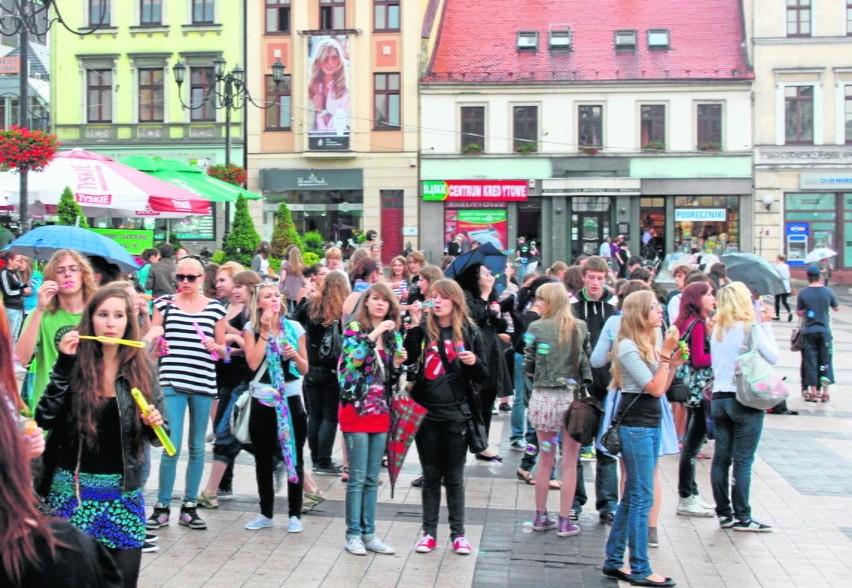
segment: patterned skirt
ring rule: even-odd
[[[534,387],[532,393],[527,412],[530,423],[537,431],[550,432],[560,432],[564,424],[564,416],[573,398],[573,394],[568,393],[565,387],[550,388],[546,387]]]
[[[144,501],[141,488],[122,494],[121,474],[91,474],[80,472],[79,477],[79,490],[82,503],[78,504],[74,473],[58,467],[54,476],[47,502],[54,516],[66,519],[76,528],[92,536],[99,542],[109,549],[133,549],[141,547],[145,539]]]

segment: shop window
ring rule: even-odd
[[[345,29],[345,0],[320,0],[320,30],[338,30]]]
[[[400,31],[400,0],[374,0],[374,30],[377,32]]]
[[[292,117],[291,110],[291,75],[285,75],[283,80],[277,84],[271,75],[265,76],[266,88],[266,101],[267,105],[275,104],[267,109],[267,130],[290,130]]]
[[[578,108],[578,143],[579,147],[598,148],[602,148],[602,138],[603,124],[602,115],[603,107],[600,105],[580,105]]]
[[[845,142],[847,145],[852,144],[852,85],[845,85],[845,114],[844,118],[845,122]]]
[[[708,151],[720,151],[722,148],[722,104],[699,104],[697,107],[697,146],[699,150]]]
[[[192,0],[191,11],[192,24],[198,25],[201,24],[214,24],[214,0]]]
[[[641,117],[640,140],[642,149],[665,149],[666,145],[665,136],[665,105],[641,105]]]
[[[291,9],[291,0],[266,0],[266,34],[286,33],[290,33]]]
[[[374,75],[374,128],[384,130],[398,130],[401,124],[400,105],[400,73],[381,73]]]
[[[140,0],[140,26],[158,26],[162,25],[162,0]]]
[[[463,106],[460,108],[461,130],[461,149],[463,153],[475,153],[485,151],[485,106]]]
[[[138,69],[138,119],[140,123],[147,122],[164,122],[164,72],[163,68]]]
[[[674,204],[674,231],[675,251],[689,253],[695,250],[703,254],[721,255],[740,250],[740,199],[736,196],[691,196],[687,197],[676,197]]]
[[[807,37],[811,36],[811,0],[786,0],[786,31],[788,37]]]
[[[533,152],[538,150],[538,106],[513,106],[513,150],[519,152]]]
[[[190,117],[192,121],[216,121],[216,116],[215,109],[214,98],[211,88],[214,81],[214,67],[192,67],[190,70]]]
[[[112,98],[113,94],[112,81],[112,70],[108,69],[89,69],[87,73],[87,122],[92,123],[112,123]]]
[[[785,144],[813,144],[814,134],[813,118],[814,106],[814,90],[812,86],[788,86],[784,88],[785,94]]]

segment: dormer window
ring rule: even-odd
[[[536,51],[538,47],[538,32],[530,31],[521,31],[517,33],[516,46],[518,50],[527,50]]]
[[[666,49],[670,48],[669,29],[649,29],[647,32],[647,41],[649,49]]]
[[[617,30],[615,33],[615,50],[635,50],[637,45],[637,30]]]
[[[549,48],[553,51],[557,51],[561,50],[566,51],[571,50],[572,46],[572,35],[570,25],[563,28],[552,28],[549,32]]]

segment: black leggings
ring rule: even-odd
[[[140,569],[142,552],[141,547],[133,549],[108,549],[117,567],[122,575],[124,588],[136,588]]]
[[[774,298],[775,304],[775,316],[778,317],[780,316],[780,306],[782,303],[786,311],[789,315],[791,313],[791,309],[788,301],[789,293],[785,293],[783,294],[776,294]]]
[[[273,518],[275,492],[273,479],[276,457],[280,460],[281,456],[277,427],[277,416],[274,408],[261,405],[257,399],[252,398],[252,404],[249,425],[249,431],[255,455],[256,477],[260,502],[261,514],[269,518]],[[292,422],[296,449],[298,483],[288,483],[288,517],[295,516],[301,519],[304,474],[303,451],[307,433],[307,419],[301,397],[294,396],[287,399]]]

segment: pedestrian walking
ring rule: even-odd
[[[788,300],[791,290],[791,277],[789,265],[786,262],[786,257],[783,253],[776,256],[776,262],[774,265],[774,269],[783,282],[785,292],[781,294],[775,294],[774,298],[775,308],[775,315],[773,320],[780,321],[780,306],[783,305],[788,314],[788,322],[792,322],[793,317]]]
[[[840,309],[834,291],[820,283],[820,268],[809,265],[807,272],[808,286],[800,291],[797,297],[797,313],[804,321],[802,330],[804,341],[802,353],[802,385],[806,388],[805,400],[812,402],[828,402],[830,398],[828,388],[834,381],[832,354],[833,343],[830,322],[829,309],[836,311]]]

